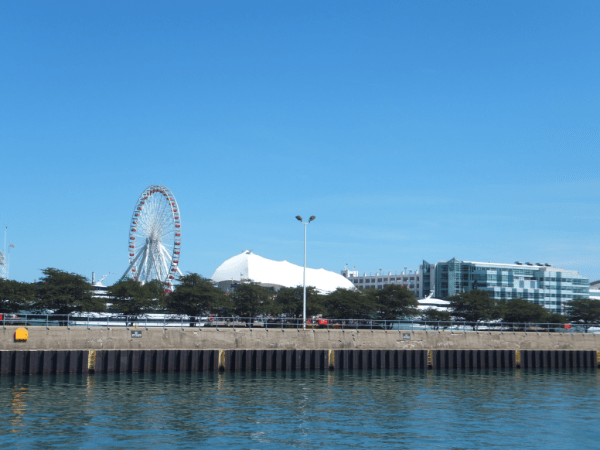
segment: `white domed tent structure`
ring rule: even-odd
[[[233,284],[245,281],[250,281],[258,283],[264,286],[271,286],[277,289],[284,287],[294,287],[303,285],[303,267],[284,261],[277,261],[266,259],[247,250],[229,259],[219,266],[211,277],[212,281],[218,284],[220,288],[227,290]],[[340,274],[322,269],[314,269],[306,268],[306,286],[312,286],[322,293],[328,293],[340,288],[355,290],[354,284]]]

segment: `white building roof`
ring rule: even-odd
[[[303,267],[284,261],[275,261],[264,258],[248,250],[227,260],[218,267],[211,278],[213,282],[250,280],[263,284],[270,284],[288,287],[294,287],[303,285]],[[306,268],[306,285],[315,287],[319,291],[325,293],[331,292],[339,288],[354,290],[354,284],[340,274],[322,269],[314,269]]]

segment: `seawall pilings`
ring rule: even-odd
[[[184,350],[30,350],[0,351],[0,375],[17,375],[87,373],[152,373],[173,372],[256,371],[265,372],[311,370],[337,370],[402,369],[424,370],[433,369],[596,369],[600,364],[598,352],[587,350],[344,350]]]
[[[600,364],[600,337],[593,334],[541,332],[481,332],[350,330],[340,330],[250,329],[147,328],[53,327],[28,327],[28,341],[14,341],[16,326],[0,330],[0,375],[72,373],[104,373],[234,371],[343,370],[376,369],[436,369],[597,368]]]

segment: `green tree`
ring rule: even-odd
[[[562,324],[567,322],[568,321],[566,317],[559,313],[553,313],[549,311],[548,310],[548,314],[545,319],[546,323],[558,324]]]
[[[320,315],[326,316],[327,310],[324,303],[324,296],[315,289],[317,288],[307,287],[307,294],[306,298],[307,304],[307,318],[310,317]],[[299,317],[303,314],[299,312],[298,317]]]
[[[395,320],[402,317],[411,317],[418,314],[418,303],[413,292],[404,287],[399,285],[390,284],[379,290],[369,290],[368,294],[375,297],[373,299],[377,306],[378,310],[378,315],[380,319],[389,320]]]
[[[35,285],[29,283],[0,279],[0,313],[14,313],[19,311],[28,309],[35,301]]]
[[[453,317],[464,321],[473,322],[496,319],[500,318],[501,310],[496,304],[495,300],[490,297],[486,291],[480,290],[475,290],[458,294],[447,298],[450,302],[449,308]]]
[[[238,285],[230,296],[233,312],[239,316],[254,317],[260,314],[268,314],[273,312],[274,308],[272,297],[275,295],[273,291],[256,283],[244,283]]]
[[[439,310],[431,307],[425,310],[420,311],[421,315],[421,319],[428,322],[438,322],[433,326],[436,330],[440,328],[443,329],[447,328],[451,323],[439,324],[439,322],[449,322],[452,320],[451,314],[449,311],[445,311]]]
[[[274,300],[277,312],[281,313],[289,317],[301,317],[303,313],[303,286],[289,287],[282,288],[278,291]],[[324,313],[324,307],[322,299],[316,288],[307,286],[306,290],[307,306],[307,316],[312,316]]]
[[[587,324],[596,324],[600,323],[600,300],[590,299],[574,299],[567,304],[566,309],[566,316],[573,322]]]
[[[549,310],[538,304],[532,303],[526,300],[518,298],[504,301],[498,303],[503,321],[513,323],[544,323],[549,319],[550,314]]]
[[[175,314],[184,314],[190,316],[199,316],[220,310],[225,302],[225,293],[213,285],[212,281],[203,277],[196,273],[190,273],[180,277],[174,291],[166,296],[164,302],[166,310]]]
[[[377,307],[375,296],[370,295],[361,291],[339,288],[324,297],[323,302],[327,312],[327,316],[333,319],[356,319],[361,318],[366,315],[372,315]]]
[[[153,280],[144,284],[132,279],[128,278],[114,284],[108,289],[109,295],[113,297],[113,303],[121,313],[127,316],[131,316],[132,323],[138,317],[143,314],[156,310],[164,294],[165,288],[165,284],[158,280]]]
[[[56,314],[69,314],[73,312],[98,312],[106,310],[104,300],[92,296],[92,287],[86,278],[80,275],[66,272],[53,268],[47,268],[42,270],[44,275],[37,284],[37,300],[35,304],[36,309],[52,310]]]

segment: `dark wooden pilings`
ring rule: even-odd
[[[516,352],[507,350],[430,350],[431,354],[431,368],[442,369],[470,369],[493,368],[499,369],[504,368],[508,369],[517,367],[516,358]]]
[[[270,371],[393,369],[495,369],[596,368],[600,366],[599,354],[595,351],[571,350],[351,350],[290,350],[270,349],[266,350],[101,350],[97,351],[77,350],[43,351],[0,351],[0,375],[52,374],[59,373],[130,373],[228,371]]]
[[[88,358],[89,352],[82,350],[65,350],[63,351],[0,351],[0,375],[52,374],[69,373],[88,373]]]
[[[594,351],[560,351],[520,350],[521,360],[520,367],[525,368],[597,368],[600,364],[598,360],[598,352]]]

